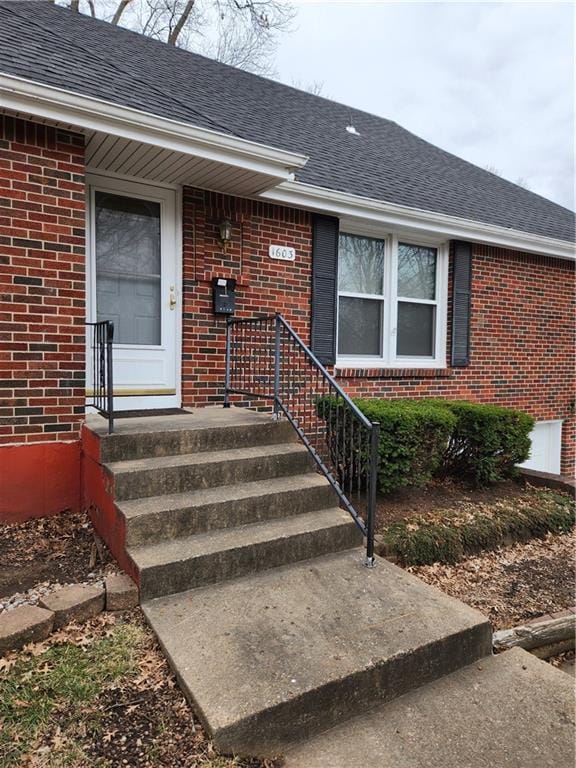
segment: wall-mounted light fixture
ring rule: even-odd
[[[232,223],[230,219],[226,218],[221,221],[219,225],[220,240],[225,251],[231,242],[232,238]]]

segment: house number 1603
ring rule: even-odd
[[[289,261],[295,261],[296,253],[294,248],[274,244],[269,246],[269,256],[274,259]]]

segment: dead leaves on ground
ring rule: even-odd
[[[424,566],[412,566],[407,569],[428,583],[457,598],[488,615],[496,629],[506,628],[543,614],[561,610],[574,604],[575,554],[576,535],[572,533],[559,535],[549,535],[543,540],[536,540],[480,554],[453,565],[436,564]]]
[[[105,685],[95,699],[85,703],[79,711],[71,711],[69,705],[57,709],[50,725],[30,747],[22,766],[29,768],[53,768],[65,765],[74,768],[93,766],[145,768],[273,768],[279,764],[274,761],[241,760],[222,756],[216,752],[178,687],[175,679],[151,632],[146,626],[140,611],[136,610],[120,615],[103,613],[83,624],[71,624],[56,632],[45,642],[27,645],[21,652],[10,653],[0,661],[0,675],[8,675],[19,659],[38,658],[40,665],[35,667],[34,675],[43,670],[42,655],[53,646],[70,644],[89,652],[92,645],[126,626],[134,629],[128,634],[133,640],[133,663],[129,674],[124,674]],[[23,699],[16,706],[26,710],[27,702]],[[50,671],[50,662],[46,661],[46,671]],[[60,729],[61,721],[67,724]]]

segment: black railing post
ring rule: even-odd
[[[373,421],[370,436],[370,451],[368,500],[366,526],[366,554],[365,565],[373,568],[376,564],[374,553],[374,533],[376,509],[379,455],[379,447],[380,425]]]
[[[274,419],[278,419],[280,415],[280,375],[281,353],[281,331],[282,327],[279,315],[276,315],[275,322],[275,338],[274,361]]]
[[[106,345],[107,367],[107,400],[108,422],[108,430],[109,434],[112,434],[114,430],[114,419],[113,398],[114,394],[113,389],[113,348],[114,326],[113,322],[108,322],[107,327]]]
[[[94,408],[108,420],[108,431],[110,435],[114,432],[113,383],[113,354],[114,324],[110,321],[99,321],[94,323],[86,322],[86,326],[92,329],[92,401],[85,404]]]
[[[231,348],[232,326],[230,317],[226,317],[226,341],[225,364],[225,386],[224,401],[223,408],[230,408],[230,394],[231,372]]]

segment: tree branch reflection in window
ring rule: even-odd
[[[98,320],[112,320],[115,324],[115,342],[123,344],[157,345],[161,344],[161,206],[156,202],[98,191],[95,194],[95,223],[97,310]]]

